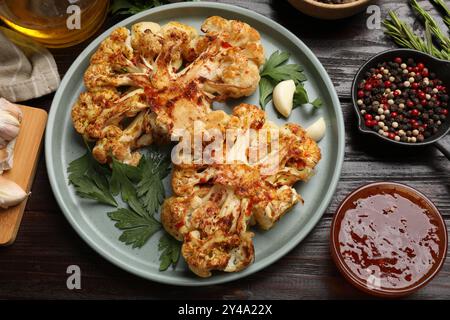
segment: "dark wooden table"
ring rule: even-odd
[[[53,196],[49,183],[45,166],[45,159],[42,154],[33,188],[16,243],[10,247],[0,248],[0,298],[91,299],[178,298],[253,299],[302,299],[369,298],[348,284],[339,273],[331,259],[328,246],[330,222],[338,204],[352,189],[369,182],[387,180],[405,183],[422,191],[436,204],[450,227],[450,162],[433,148],[407,150],[395,149],[368,139],[357,131],[350,101],[350,87],[353,76],[358,67],[373,54],[394,46],[383,34],[382,30],[369,30],[366,26],[367,14],[362,14],[342,21],[328,22],[313,19],[296,12],[286,1],[254,0],[229,0],[219,2],[228,2],[253,10],[277,21],[292,31],[310,47],[322,62],[333,80],[340,98],[346,125],[346,141],[345,160],[341,178],[334,198],[320,222],[307,238],[286,256],[267,268],[244,279],[231,283],[201,288],[185,288],[158,284],[134,276],[110,264],[84,243],[66,221]],[[410,298],[430,299],[450,298],[450,258],[441,272],[429,285]],[[52,50],[62,77],[77,56],[90,41],[68,49]],[[382,9],[382,17],[391,9],[396,9],[402,17],[412,23],[414,19],[405,1],[382,0],[378,2]],[[82,272],[82,289],[70,291],[66,286],[66,267],[71,264],[80,265]],[[53,94],[24,103],[50,110]],[[102,29],[112,26],[119,18],[109,18]]]

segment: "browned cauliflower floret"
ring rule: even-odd
[[[266,121],[266,113],[262,110],[258,108],[253,105],[243,103],[233,108],[233,115],[239,118],[241,123],[241,127],[245,128],[249,128],[257,130],[262,128]]]
[[[85,73],[84,78],[85,85],[88,90],[98,90],[98,88],[105,86],[123,86],[135,84],[134,82],[126,73],[127,68],[136,68],[132,62],[134,59],[133,50],[130,43],[131,39],[129,30],[123,27],[113,30],[113,33],[102,42],[97,50],[90,59],[90,64]]]
[[[211,36],[215,36],[220,38],[225,42],[224,47],[228,44],[232,46],[241,48],[244,52],[245,56],[257,65],[262,65],[264,62],[264,50],[260,41],[260,35],[256,30],[247,24],[236,20],[228,20],[218,16],[213,16],[205,20],[201,27],[202,31]]]
[[[247,231],[248,220],[250,217],[248,208],[249,202],[245,199],[239,199],[230,188],[217,185],[211,188],[199,190],[186,197],[171,197],[164,203],[161,218],[166,230],[176,238],[183,241],[182,254],[191,270],[201,277],[209,277],[214,269],[228,272],[234,272],[242,270],[254,260],[254,251],[252,241],[253,233]]]
[[[102,134],[103,138],[99,139],[93,150],[93,156],[101,163],[105,163],[109,162],[111,157],[115,158],[119,161],[130,165],[137,166],[142,155],[137,151],[133,151],[139,148],[150,145],[152,141],[151,129],[146,120],[146,115],[147,111],[142,111],[123,131],[118,125],[110,125],[104,128]]]
[[[225,234],[220,230],[213,236],[202,238],[198,232],[194,231],[186,235],[184,243],[182,247],[182,254],[188,264],[190,269],[200,277],[207,277],[211,276],[211,271],[218,270],[228,272],[237,272],[244,269],[254,261],[254,249],[252,241],[253,234],[248,232],[240,236],[236,234]]]
[[[257,223],[262,229],[267,230],[273,227],[276,222],[291,208],[300,201],[303,201],[300,195],[296,191],[295,189],[288,186],[282,186],[278,188],[272,188],[268,187],[264,189],[264,193],[257,194],[255,198],[256,200],[252,212]]]
[[[141,22],[133,25],[131,29],[131,45],[136,55],[140,56],[142,61],[149,64],[149,61],[153,61],[156,57],[161,52],[162,44],[162,40],[158,34],[161,28],[159,24],[152,22]]]
[[[93,64],[106,63],[114,65],[121,62],[119,61],[131,60],[133,57],[133,51],[131,47],[131,43],[130,32],[127,28],[123,27],[119,27],[112,32],[110,36],[105,39],[91,58],[91,63]]]
[[[202,44],[208,40],[203,36],[199,36],[195,28],[178,22],[170,22],[161,28],[161,33],[165,39],[171,39],[163,44],[168,48],[175,45],[179,48],[179,53],[176,54],[181,58],[176,65],[181,66],[183,61],[191,62],[197,58],[200,54],[206,47]]]
[[[96,135],[92,135],[88,129],[97,119],[105,108],[107,108],[110,103],[118,99],[119,95],[117,91],[113,88],[109,89],[105,88],[105,89],[92,92],[87,92],[81,93],[77,102],[73,107],[72,112],[72,118],[74,126],[77,132],[83,135],[88,140],[96,138]]]

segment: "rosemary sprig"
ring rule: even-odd
[[[433,50],[433,38],[431,29],[429,24],[427,20],[425,23],[425,37],[428,49],[428,52],[432,52]]]
[[[396,43],[401,46],[425,52],[428,52],[427,46],[423,40],[413,32],[413,31],[405,22],[401,21],[395,12],[392,11],[388,13],[391,20],[387,19],[382,22],[386,29],[386,34],[393,38]]]
[[[450,29],[450,9],[443,0],[431,0],[442,12],[443,10],[444,15],[443,19],[448,28]],[[450,33],[450,30],[449,31]]]
[[[385,33],[393,39],[399,46],[416,50],[428,53],[438,58],[446,60],[450,60],[450,40],[442,33],[434,19],[417,4],[416,0],[411,0],[412,5],[416,11],[423,19],[426,30],[426,40],[414,33],[411,27],[399,18],[395,12],[391,11],[388,18],[382,22],[386,29]],[[438,40],[439,48],[434,45],[432,39],[433,35]],[[436,2],[441,0],[432,0]]]
[[[424,21],[424,22],[428,24],[430,30],[433,35],[445,51],[450,55],[450,38],[444,35],[444,34],[441,30],[436,22],[431,15],[427,12],[421,7],[420,6],[416,0],[411,0],[410,3],[412,7],[416,12]]]

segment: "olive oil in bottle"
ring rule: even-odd
[[[109,0],[0,0],[0,18],[8,25],[15,30],[28,36],[48,47],[67,47],[82,42],[96,32],[103,22],[106,16],[109,4]]]

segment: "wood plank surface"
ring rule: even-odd
[[[396,46],[384,36],[382,30],[369,30],[366,26],[367,14],[363,13],[342,21],[327,22],[314,19],[297,12],[283,0],[227,0],[222,2],[234,4],[253,10],[275,20],[293,32],[310,47],[324,65],[335,85],[342,104],[346,128],[346,141],[345,160],[341,178],[335,195],[323,218],[307,238],[287,255],[269,267],[244,279],[226,284],[201,288],[186,288],[156,284],[131,275],[107,262],[91,249],[77,236],[63,216],[52,195],[45,168],[45,158],[41,157],[33,189],[36,190],[29,199],[22,225],[14,246],[0,248],[0,298],[97,299],[158,299],[162,298],[191,299],[203,298],[212,299],[338,299],[371,298],[352,287],[342,278],[332,261],[328,250],[330,222],[339,203],[351,190],[363,184],[375,181],[388,180],[405,183],[422,191],[434,202],[450,226],[450,162],[433,147],[421,149],[399,149],[382,144],[358,132],[354,113],[350,104],[350,88],[353,77],[360,64],[376,53]],[[450,299],[450,261],[449,256],[442,270],[429,285],[410,297],[412,299]],[[420,24],[415,22],[406,0],[381,0],[376,2],[381,8],[383,18],[392,8],[417,30],[421,30]],[[66,49],[56,49],[52,50],[62,76],[90,40],[79,45]],[[72,264],[79,265],[82,271],[82,290],[68,290],[66,286],[66,267]],[[26,102],[27,105],[50,107],[53,94]],[[107,29],[122,18],[113,17],[108,19],[102,29]],[[427,10],[433,7],[425,1],[420,1]]]

